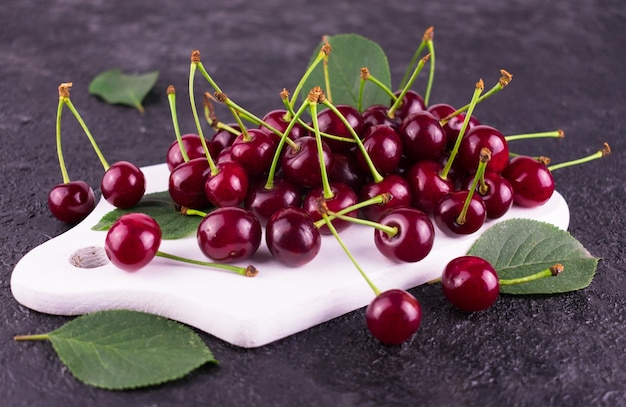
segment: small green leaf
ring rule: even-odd
[[[61,360],[75,377],[87,384],[105,389],[120,390],[155,385],[181,378],[207,362],[217,363],[212,353],[197,334],[189,328],[172,320],[147,313],[125,310],[113,310],[93,313],[78,317],[46,335],[23,336],[19,340],[38,339],[49,339]]]
[[[388,87],[391,88],[391,77],[387,57],[380,46],[367,38],[354,34],[340,34],[327,37],[332,50],[328,58],[328,64],[332,101],[333,105],[347,104],[357,108],[359,93],[361,68],[366,67],[374,77]],[[365,85],[363,96],[362,106],[369,106],[375,104],[390,105],[390,95],[369,81]],[[302,97],[306,98],[310,90],[315,86],[319,86],[328,94],[325,83],[322,63],[320,63],[304,84]],[[311,62],[316,58],[322,45],[320,44],[312,55]]]
[[[189,236],[197,230],[198,226],[202,219],[200,216],[184,215],[179,212],[167,191],[161,192],[146,194],[138,204],[132,208],[128,209],[116,209],[104,215],[97,224],[92,227],[92,230],[99,231],[106,231],[123,214],[135,212],[144,213],[154,218],[158,223],[161,229],[163,239],[179,239]]]
[[[570,233],[547,223],[528,219],[511,219],[497,224],[487,230],[471,247],[468,254],[482,257],[493,265],[501,279],[509,279],[527,276],[548,268],[557,263],[561,263],[565,269],[559,276],[545,278],[522,284],[501,286],[501,292],[509,294],[548,294],[574,291],[587,287],[592,281],[599,259],[591,255]]]
[[[131,106],[136,108],[141,112],[145,111],[141,103],[145,97],[154,86],[159,76],[159,71],[154,71],[149,73],[136,75],[124,74],[118,69],[112,69],[98,74],[92,81],[89,86],[89,90],[90,94],[99,96],[108,103],[113,104],[121,104]]]

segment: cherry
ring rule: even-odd
[[[192,159],[201,157],[205,157],[205,151],[199,136],[196,134],[186,134],[181,137],[182,145],[186,152],[189,159]],[[176,167],[185,161],[182,154],[180,145],[176,139],[168,148],[166,156],[166,161],[169,171],[171,171]],[[210,143],[209,148],[211,154],[215,154],[214,149]]]
[[[421,95],[416,92],[412,90],[408,90],[405,95],[400,105],[396,111],[395,116],[402,120],[403,120],[412,114],[427,109],[423,99]],[[394,95],[399,96],[401,92],[399,91]]]
[[[297,151],[289,147],[285,149],[284,153],[281,158],[281,163],[282,169],[286,177],[298,185],[307,188],[311,188],[316,187],[322,184],[319,158],[316,139],[314,137],[306,136],[295,140],[294,142],[298,147]],[[328,173],[332,170],[333,158],[332,151],[326,143],[322,140],[323,159]]]
[[[420,111],[409,116],[403,120],[399,129],[399,133],[402,139],[404,153],[410,158],[416,161],[423,160],[431,160],[436,161],[445,150],[447,141],[446,135],[438,120],[427,111]]]
[[[210,144],[212,145],[211,154],[215,156],[219,155],[221,151],[232,145],[238,135],[232,132],[225,129],[218,130],[212,137]],[[239,126],[235,124],[231,124],[228,126],[238,131],[241,131]]]
[[[264,226],[273,214],[281,209],[288,207],[299,207],[302,199],[300,189],[293,183],[285,179],[275,177],[271,188],[267,189],[264,180],[257,180],[249,189],[244,201],[246,209],[250,210],[259,220]]]
[[[515,204],[524,207],[534,207],[542,205],[549,200],[555,190],[554,179],[550,170],[542,163],[532,157],[524,156],[515,156],[510,162],[501,175],[510,182],[513,190],[513,199]]]
[[[197,209],[201,209],[207,207],[209,203],[204,190],[207,177],[210,172],[209,164],[206,158],[196,158],[181,164],[172,170],[169,176],[168,189],[170,196],[175,203],[181,206]]]
[[[467,173],[471,173],[476,170],[476,166],[479,161],[480,152],[482,148],[488,148],[491,152],[491,159],[487,165],[486,170],[500,174],[507,166],[509,159],[509,150],[507,142],[501,132],[490,126],[484,125],[480,125],[472,128],[466,133],[461,142],[454,165],[456,165]]]
[[[364,201],[384,193],[390,193],[391,199],[384,203],[366,206],[362,210],[364,217],[371,220],[376,221],[387,211],[394,208],[403,207],[407,207],[411,205],[412,199],[409,185],[405,178],[399,175],[394,174],[390,174],[382,180],[378,182],[371,182],[365,185],[359,192],[359,200]]]
[[[421,306],[415,297],[403,290],[397,289],[391,289],[378,294],[366,309],[366,323],[369,330],[373,336],[383,343],[389,345],[400,345],[409,339],[417,330],[421,322],[422,314]]]
[[[368,107],[362,112],[362,116],[365,128],[367,128],[376,125],[386,125],[393,128],[399,128],[399,120],[389,118],[387,113],[389,108],[386,106],[381,104],[377,104]]]
[[[226,263],[230,263],[250,258],[260,247],[262,232],[261,226],[258,220],[250,211],[237,207],[223,207],[214,210],[206,215],[200,223],[197,232],[197,242],[203,254],[214,260]]]
[[[211,172],[207,175],[204,187],[204,192],[209,202],[217,207],[238,206],[244,201],[249,187],[249,178],[248,174],[240,164],[234,161],[224,161],[216,164],[216,173]]]
[[[283,133],[285,132],[290,123],[290,120],[286,120],[287,114],[286,110],[279,109],[268,112],[262,119],[263,122]],[[303,125],[296,123],[287,136],[291,139],[294,140],[298,138],[310,135],[308,130]],[[278,143],[279,139],[275,134],[271,132],[265,127],[260,126],[261,129],[274,137],[276,143]]]
[[[480,196],[485,204],[488,218],[495,219],[501,217],[509,210],[513,203],[514,192],[510,182],[501,176],[492,172],[485,172],[484,177],[484,183],[479,182],[475,190]],[[463,187],[465,189],[470,189],[475,177],[470,175],[465,181]]]
[[[401,159],[403,150],[402,141],[399,135],[393,128],[386,125],[376,125],[368,128],[365,132],[363,140],[363,145],[374,166],[378,171],[382,175],[390,174],[396,169]],[[359,151],[356,156],[358,164],[363,171],[369,171],[369,167],[362,153]]]
[[[379,229],[375,229],[374,239],[376,246],[380,252],[388,258],[400,262],[417,262],[423,259],[431,252],[434,242],[435,232],[434,227],[429,217],[423,212],[413,208],[405,207],[391,209],[380,217],[377,223],[397,229],[395,234],[391,235]]]
[[[319,212],[319,200],[324,199],[329,211],[338,212],[355,204],[359,201],[356,194],[351,188],[346,185],[341,183],[334,182],[329,184],[332,192],[332,197],[327,199],[323,198],[323,187],[318,187],[310,190],[305,196],[303,200],[302,207],[315,222],[322,219],[322,215]],[[350,222],[339,219],[334,219],[332,223],[338,232],[344,230],[352,224]],[[319,228],[321,233],[327,235],[331,233],[326,224]],[[349,216],[356,217],[359,210],[354,210],[344,215]]]
[[[442,127],[446,135],[447,144],[446,145],[446,150],[451,150],[456,142],[464,120],[466,115],[461,113],[449,119]],[[450,104],[441,104],[435,104],[428,107],[427,111],[432,114],[434,118],[440,121],[456,111]],[[469,120],[467,130],[468,130],[481,124],[479,120],[472,115]]]
[[[443,197],[435,207],[433,213],[434,220],[437,225],[444,233],[461,234],[472,234],[482,227],[486,219],[486,208],[485,204],[480,197],[475,194],[470,195],[470,191],[465,190],[453,192]],[[470,204],[464,209],[467,201]]]
[[[113,264],[119,268],[129,272],[137,270],[147,265],[154,258],[158,251],[161,241],[161,230],[157,222],[151,216],[141,213],[129,213],[121,216],[113,223],[107,233],[105,241],[105,250],[106,254]]]
[[[352,134],[337,115],[331,110],[327,108],[318,113],[317,119],[320,132],[346,138],[353,139]],[[348,105],[337,105],[336,108],[345,118],[357,135],[361,137],[364,130],[364,123],[361,115],[356,108]],[[339,152],[346,151],[353,147],[354,143],[345,142],[328,138],[323,139],[329,146],[333,152]]]
[[[270,168],[276,149],[276,143],[271,135],[266,132],[259,129],[251,129],[247,131],[247,137],[243,133],[237,137],[232,144],[230,153],[233,160],[240,164],[246,171],[250,175],[257,175],[265,172]]]
[[[145,177],[141,169],[129,162],[125,161],[119,161],[110,166],[106,171],[101,182],[101,189],[103,197],[110,203],[118,208],[127,209],[133,207],[140,201],[144,194],[146,188]]]
[[[48,195],[48,206],[50,211],[54,217],[63,222],[74,224],[84,219],[95,207],[95,197],[92,189],[85,181],[71,181],[59,184],[52,188]]]
[[[497,273],[491,264],[482,258],[474,256],[462,256],[452,260],[446,265],[442,275],[441,281],[443,292],[447,299],[455,306],[464,311],[471,312],[480,311],[488,308],[495,303],[498,297],[500,289],[500,285]]]
[[[332,163],[333,162],[331,171],[328,175],[331,182],[340,182],[348,185],[355,191],[359,191],[365,184],[368,180],[368,174],[362,170],[357,161],[355,154],[345,153],[333,153]]]
[[[431,213],[439,200],[450,192],[454,190],[454,185],[452,180],[442,178],[439,174],[444,167],[438,162],[427,160],[416,162],[408,171],[405,176],[409,184],[412,197],[413,206],[427,213]]]
[[[271,254],[283,264],[292,267],[299,267],[311,261],[319,252],[321,245],[321,236],[319,230],[315,225],[309,214],[300,208],[294,207],[280,209],[274,213],[268,222],[265,231],[266,244]]]

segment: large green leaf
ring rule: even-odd
[[[142,102],[145,97],[154,86],[159,76],[159,72],[155,71],[143,74],[133,75],[123,73],[118,69],[112,69],[98,74],[92,81],[89,86],[89,92],[100,97],[110,104],[121,104],[134,107],[143,112]]]
[[[387,58],[381,47],[373,41],[356,34],[340,34],[327,37],[332,50],[328,58],[328,66],[332,99],[333,105],[346,104],[357,107],[359,94],[361,68],[366,67],[374,77],[391,89],[391,82],[390,71]],[[363,108],[376,104],[382,104],[389,105],[390,99],[389,95],[377,86],[369,82],[365,84],[362,104]],[[315,86],[319,86],[328,94],[325,83],[323,68],[323,63],[320,63],[305,82],[302,97],[306,98],[309,91]],[[317,57],[322,45],[321,43],[312,55],[311,62]]]
[[[509,279],[527,276],[548,268],[557,263],[564,265],[564,270],[558,277],[541,279],[521,284],[501,286],[501,292],[511,294],[547,294],[573,291],[587,287],[592,281],[599,259],[593,256],[569,233],[550,224],[530,219],[511,219],[497,224],[485,231],[470,249],[468,254],[482,257],[493,265],[501,279]]]

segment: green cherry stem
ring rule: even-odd
[[[330,220],[333,220],[334,218],[371,205],[379,204],[383,204],[389,202],[392,198],[391,193],[382,193],[366,200],[360,201],[355,204],[342,209],[339,211],[332,213],[328,212]],[[324,219],[320,219],[313,224],[318,228],[321,228],[325,223]]]
[[[481,78],[476,84],[474,92],[470,101],[468,111],[465,117],[460,130],[458,136],[445,166],[441,171],[440,175],[443,179],[447,179],[449,171],[451,170],[452,164],[458,152],[462,139],[464,136],[468,126],[471,116],[476,105],[479,97],[484,88],[484,83]]]
[[[390,108],[387,113],[388,117],[392,119],[395,117],[395,112],[401,104],[406,94],[423,68],[425,64],[430,58],[430,54],[428,54],[421,59],[420,59],[413,73],[406,84],[402,89],[400,93]]]
[[[77,110],[73,104],[70,98],[70,89],[73,83],[63,83],[59,88],[59,95],[61,100],[70,110],[78,122],[88,138],[104,169],[106,172],[109,168],[109,164],[104,157],[93,136],[86,124]]]
[[[204,115],[207,122],[215,131],[224,130],[232,134],[237,135],[241,134],[241,132],[235,128],[231,126],[220,121],[215,114],[213,105],[211,101],[213,98],[209,92],[205,92],[203,97]]]
[[[367,67],[363,67],[360,71],[360,82],[358,102],[358,109],[361,113],[362,109],[362,98],[365,85],[367,81],[371,82],[377,86],[382,90],[389,96],[391,100],[395,102],[397,100],[397,96],[391,91],[391,89],[371,74]]]
[[[417,62],[422,52],[427,45],[428,38],[432,37],[432,34],[428,34],[434,30],[434,27],[429,27],[424,33],[422,40],[419,45],[412,58],[405,72],[400,85],[400,89],[404,88],[412,71],[414,66]]]
[[[329,219],[332,220],[335,218],[353,223],[371,227],[380,230],[388,235],[390,238],[396,235],[399,231],[397,227],[383,225],[383,224],[362,218],[349,216],[335,212],[329,211],[327,214]],[[316,224],[317,227],[317,221]]]
[[[425,93],[424,100],[425,105],[428,106],[430,98],[432,87],[434,79],[435,69],[435,52],[433,38],[434,31],[432,26],[430,29],[426,31],[425,37],[427,46],[429,51],[430,58],[429,60],[430,64],[429,71],[429,76]]]
[[[469,208],[473,195],[476,190],[479,183],[482,185],[486,185],[484,181],[484,176],[486,167],[491,158],[491,151],[487,148],[482,148],[479,155],[479,164],[467,196],[461,211],[456,220],[459,225],[465,224],[466,220],[467,212]]]
[[[325,39],[321,47],[320,51],[315,59],[309,66],[303,75],[300,79],[292,95],[291,99],[288,104],[289,106],[288,111],[293,112],[296,101],[306,81],[310,76],[314,70],[319,64],[321,62],[328,57],[332,49],[329,44]]]
[[[525,283],[548,277],[557,276],[563,272],[564,268],[562,264],[558,263],[544,270],[534,274],[528,276],[510,279],[499,279],[499,285],[513,285],[518,284]]]
[[[557,129],[558,130],[543,132],[531,133],[511,135],[505,136],[505,141],[511,141],[528,139],[543,138],[564,138],[565,134],[563,130]]]
[[[176,109],[176,95],[174,86],[169,85],[167,89],[167,93],[170,110],[174,129],[179,148],[180,148],[181,154],[185,162],[189,161],[189,157],[187,152],[183,144],[178,121]]]
[[[322,181],[323,195],[324,199],[330,199],[334,197],[329,181],[325,163],[321,136],[319,130],[319,126],[317,116],[317,107],[319,100],[324,98],[323,92],[318,85],[311,90],[307,98],[313,125],[317,148]]]
[[[62,173],[63,181],[66,184],[70,182],[70,179],[67,170],[62,150],[61,135],[61,120],[64,104],[63,100],[64,96],[62,94],[69,92],[68,88],[68,84],[64,83],[59,86],[59,99],[56,118],[56,143],[58,159],[60,167]]]
[[[249,265],[246,267],[241,267],[232,265],[217,263],[201,261],[182,257],[172,254],[160,251],[157,251],[156,256],[180,262],[207,267],[213,268],[220,269],[233,272],[240,275],[248,277],[253,277],[257,275],[258,271],[253,265]]]
[[[207,214],[207,212],[187,207],[181,207],[179,211],[180,211],[181,214],[190,216],[194,216],[205,217]]]
[[[605,157],[611,154],[611,149],[608,143],[604,143],[603,148],[595,153],[585,157],[578,159],[570,161],[552,165],[547,167],[551,172],[558,169],[568,167],[574,165],[580,164],[591,161],[597,159]]]

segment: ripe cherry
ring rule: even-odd
[[[206,158],[200,157],[183,163],[176,167],[169,175],[168,189],[170,196],[175,203],[181,206],[197,209],[202,209],[208,206],[209,202],[205,194],[204,189],[207,177],[210,172],[209,164]]]
[[[321,220],[322,216],[319,212],[319,200],[322,198],[331,212],[338,212],[345,208],[355,205],[358,201],[358,196],[351,188],[344,184],[335,182],[330,184],[330,188],[332,192],[333,196],[329,199],[323,199],[323,189],[322,187],[315,188],[309,191],[303,200],[302,208],[310,215],[314,222]],[[353,223],[339,219],[334,219],[332,223],[338,232],[346,229]],[[320,229],[320,233],[326,235],[330,234],[330,231],[325,223]],[[354,210],[344,215],[354,217],[358,215],[358,210]]]
[[[317,118],[320,132],[346,138],[353,139],[352,134],[337,115],[331,109],[324,109],[318,113]],[[362,116],[354,107],[347,105],[337,105],[336,108],[345,118],[357,135],[361,137],[364,130],[364,124]],[[343,152],[348,150],[354,146],[354,143],[345,142],[328,138],[324,139],[333,152]]]
[[[416,298],[406,291],[398,289],[391,289],[378,294],[375,298],[368,306],[366,310],[366,323],[369,330],[380,342],[389,345],[399,345],[410,339],[417,330],[421,322],[422,312],[420,305]]]
[[[399,120],[389,118],[388,113],[389,107],[381,104],[376,104],[368,107],[362,112],[362,116],[364,123],[364,127],[367,128],[376,125],[386,125],[393,128],[397,129],[399,125]]]
[[[396,229],[396,233],[391,235],[379,229],[375,229],[374,238],[376,246],[380,252],[388,258],[400,262],[417,262],[425,258],[431,251],[434,243],[435,233],[433,225],[429,217],[423,212],[413,208],[403,207],[405,208],[394,208],[382,215],[378,221],[382,225]]]
[[[210,145],[213,147],[210,150],[212,156],[218,156],[222,150],[232,145],[238,135],[232,132],[225,129],[222,129],[215,132],[210,141]],[[234,129],[240,132],[240,127],[235,124],[230,124],[229,126]]]
[[[416,92],[412,90],[408,90],[405,95],[400,105],[396,111],[395,116],[402,120],[403,120],[412,114],[426,109],[425,103],[421,95]],[[396,96],[399,96],[400,91],[396,92]]]
[[[399,133],[402,139],[404,153],[410,158],[416,161],[423,160],[429,160],[436,161],[442,154],[446,148],[447,138],[445,133],[438,120],[433,115],[426,111],[420,111],[409,116],[403,120],[399,129]]]
[[[447,142],[446,149],[451,150],[456,142],[466,115],[462,113],[451,118],[442,126],[446,136]],[[439,121],[454,113],[455,109],[451,106],[447,104],[435,104],[428,107],[427,110]],[[469,119],[467,130],[480,125],[480,121],[473,115]]]
[[[244,202],[246,209],[250,210],[258,218],[262,225],[265,225],[273,214],[281,209],[288,207],[299,207],[301,204],[301,191],[295,184],[285,179],[275,177],[271,189],[266,189],[266,182],[263,180],[256,181],[249,189]]]
[[[297,151],[290,147],[286,147],[281,158],[281,165],[285,176],[296,184],[308,188],[316,187],[322,184],[319,155],[318,152],[316,138],[307,136],[298,139],[294,141],[298,147]],[[323,160],[328,174],[332,169],[333,157],[332,152],[328,145],[322,140]]]
[[[182,145],[186,152],[189,159],[199,158],[205,156],[205,152],[199,135],[195,134],[186,134],[181,137]],[[184,160],[178,141],[176,139],[170,146],[167,151],[166,157],[166,161],[169,171],[171,171],[185,161]],[[211,143],[207,144],[212,155],[213,155],[218,153],[211,148]]]
[[[101,183],[101,189],[103,197],[111,204],[119,208],[125,209],[133,207],[140,201],[146,190],[145,177],[141,169],[129,162],[125,161],[119,161],[110,166],[104,174]]]
[[[319,251],[321,246],[321,236],[318,229],[309,215],[302,209],[295,207],[283,208],[275,212],[269,220],[265,230],[265,237],[267,246],[271,254],[281,263],[291,267],[299,267],[309,262],[315,258]]]
[[[51,213],[60,221],[72,224],[76,223],[84,219],[95,207],[95,197],[92,189],[85,181],[70,181],[70,182],[59,184],[52,188],[48,195],[48,206]]]
[[[279,109],[268,112],[263,118],[262,121],[274,128],[284,133],[291,121],[285,119],[287,114],[286,110]],[[296,123],[292,128],[290,132],[287,136],[291,139],[294,140],[298,138],[310,135],[308,130],[303,125]],[[277,144],[279,140],[278,136],[271,132],[265,127],[260,126],[260,129],[272,135],[272,136]]]
[[[363,171],[357,162],[355,154],[351,154],[349,151],[345,153],[333,153],[332,163],[333,162],[331,171],[328,175],[331,182],[340,182],[348,185],[355,191],[359,191],[369,179],[367,172]]]
[[[402,141],[399,135],[393,128],[386,125],[376,125],[368,128],[365,132],[364,137],[362,142],[365,149],[374,166],[381,175],[391,174],[397,168],[402,156],[403,148]],[[362,153],[359,151],[356,156],[357,162],[361,169],[365,172],[369,171],[368,165]]]
[[[459,191],[453,192],[443,197],[435,207],[433,213],[433,218],[438,227],[445,233],[450,234],[472,234],[482,227],[486,219],[486,208],[485,204],[477,194],[472,194],[471,198],[468,190]],[[470,203],[466,208],[466,202]]]
[[[507,180],[500,175],[490,172],[485,172],[484,177],[484,184],[477,185],[475,192],[479,194],[485,204],[488,218],[493,219],[499,218],[508,212],[513,203],[513,199],[514,195],[512,186]],[[474,181],[474,176],[470,176],[464,181],[463,189],[469,189]]]
[[[428,160],[416,162],[406,173],[405,176],[409,184],[412,196],[413,206],[427,213],[431,213],[439,200],[450,192],[454,190],[454,186],[453,182],[450,178],[444,179],[439,175],[443,167],[440,163]]]
[[[244,137],[244,134],[238,136],[232,144],[230,152],[232,159],[241,165],[250,176],[261,174],[265,172],[270,168],[276,149],[276,143],[273,136],[259,129],[249,129],[247,132],[249,138]]]
[[[507,142],[501,132],[491,126],[479,125],[467,131],[461,142],[454,164],[467,173],[471,173],[475,171],[482,148],[487,148],[491,153],[491,159],[487,165],[486,170],[500,174],[505,168],[509,161],[509,150]]]
[[[216,164],[217,173],[208,173],[204,186],[204,192],[209,202],[217,207],[238,206],[243,202],[247,194],[249,186],[249,178],[248,174],[240,164],[234,161],[224,161]]]
[[[534,207],[542,205],[549,200],[555,190],[554,179],[550,170],[542,163],[532,157],[522,156],[517,156],[512,159],[502,174],[504,178],[509,181],[513,189],[513,198],[516,205],[524,207]]]
[[[411,205],[412,199],[409,184],[403,177],[395,174],[389,174],[381,182],[370,182],[363,187],[359,193],[359,198],[362,202],[381,194],[390,193],[390,200],[380,204],[368,205],[362,209],[363,216],[370,220],[377,221],[384,213],[393,208],[406,207]]]
[[[161,230],[156,220],[148,215],[141,213],[130,213],[121,216],[112,224],[107,234],[105,241],[105,251],[107,256],[115,266],[126,271],[135,271],[145,266],[155,257],[161,243]]]
[[[447,264],[442,274],[441,282],[444,295],[455,306],[464,311],[471,312],[480,311],[488,308],[495,303],[499,295],[500,287],[498,276],[495,270],[491,264],[482,258],[474,256],[463,256],[454,259]]]

